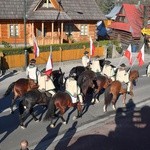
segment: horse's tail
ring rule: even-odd
[[[8,87],[8,88],[5,93],[4,96],[4,97],[9,95],[12,91],[14,87],[15,83],[14,81],[13,83],[11,83]]]
[[[111,85],[109,86],[105,89],[104,100],[105,105],[109,105],[111,103],[112,97],[113,96],[111,92],[110,94],[110,89]]]
[[[45,116],[43,120],[46,121],[48,120],[55,115],[55,109],[54,100],[55,100],[52,96],[52,98],[49,102],[47,111]]]

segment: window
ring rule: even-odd
[[[80,34],[83,35],[88,35],[88,26],[86,25],[81,25]]]
[[[47,8],[53,8],[52,4],[51,4],[50,0],[45,0],[45,1],[42,7]]]
[[[41,29],[37,28],[36,31],[36,36],[42,36],[42,32]]]
[[[65,26],[65,30],[66,34],[71,35],[71,34],[73,30],[73,26],[69,24],[68,24],[66,25]]]
[[[11,24],[10,27],[10,36],[17,37],[15,36],[19,36],[19,34],[18,25],[14,24]]]

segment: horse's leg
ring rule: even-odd
[[[23,107],[22,102],[20,102],[19,105],[19,117],[21,129],[22,127],[24,130],[25,126],[23,124],[23,118],[22,114],[24,113],[24,105]]]
[[[60,112],[59,116],[61,119],[63,123],[63,124],[67,124],[65,118],[64,120],[63,114],[65,113],[65,109],[67,109],[63,107],[59,107]]]
[[[122,98],[124,106],[126,107],[126,93],[123,93],[123,100]]]
[[[72,105],[74,108],[75,106],[76,105],[77,109],[77,116],[74,116],[73,119],[74,120],[78,118],[82,117],[82,106],[80,102],[75,103],[77,104],[73,104]]]
[[[116,106],[115,106],[117,101],[118,95],[119,94],[113,94],[112,102],[112,106],[113,110],[116,110]]]
[[[34,113],[33,111],[33,107],[29,109],[30,111],[29,112],[32,116],[35,121],[38,122],[40,120],[38,119],[37,118]]]
[[[107,112],[107,104],[104,104],[103,109],[104,112]]]

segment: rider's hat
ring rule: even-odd
[[[36,63],[36,60],[35,59],[31,59],[30,62],[31,63]]]
[[[105,64],[109,65],[110,64],[112,63],[108,60],[105,60]]]
[[[84,54],[88,54],[90,52],[86,51],[85,50]]]
[[[127,66],[123,63],[119,66],[121,67],[125,67]]]

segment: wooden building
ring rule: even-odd
[[[105,15],[101,12],[95,0],[36,0],[0,0],[0,44],[3,41],[10,43],[11,45],[18,46],[25,45],[23,44],[32,45],[33,43],[33,36],[35,35],[39,45],[57,44],[60,43],[70,42],[89,41],[89,37],[90,35],[94,41],[96,38],[96,25],[97,21],[105,19]]]
[[[130,44],[137,45],[137,47],[140,41],[141,35],[141,30],[143,27],[143,7],[142,5],[128,4],[123,4],[117,8],[117,14],[115,14],[115,18],[114,20],[109,27],[110,28],[112,29],[112,34],[110,35],[112,39],[117,39],[126,47]],[[107,16],[111,16],[110,14]]]

